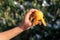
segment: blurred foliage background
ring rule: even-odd
[[[14,38],[10,39],[13,40],[60,40],[60,36],[59,38],[60,34],[60,0],[0,0],[0,32],[2,32],[10,29],[15,27],[20,24],[24,15],[29,9],[34,8],[40,10],[44,13],[47,24],[47,27],[44,27],[43,25],[39,26],[41,25],[36,25],[36,26],[30,29],[25,31]]]

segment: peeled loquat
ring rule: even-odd
[[[38,22],[39,23],[41,24],[39,25],[44,24],[42,25],[47,26],[45,19],[43,18],[44,16],[43,12],[38,10],[33,13],[34,14],[33,17],[34,17],[33,26],[36,26]]]

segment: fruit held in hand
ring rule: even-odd
[[[33,17],[34,17],[33,26],[37,25],[38,21],[39,22],[41,26],[42,23],[45,27],[47,25],[44,18],[43,19],[44,16],[42,11],[37,10],[37,11],[34,12]]]

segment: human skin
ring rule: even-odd
[[[18,26],[12,29],[2,32],[0,32],[0,40],[9,40],[18,35],[19,34],[20,34],[24,31],[30,29],[32,27],[32,23],[30,19],[29,19],[31,14],[35,11],[36,11],[36,9],[32,9],[28,11],[25,15],[21,24]]]

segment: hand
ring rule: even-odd
[[[29,29],[30,27],[31,29],[32,23],[30,17],[31,17],[31,13],[32,15],[34,11],[35,13],[36,9],[32,9],[28,11],[27,14],[26,13],[24,17],[21,25],[22,25],[22,29],[25,30]]]

